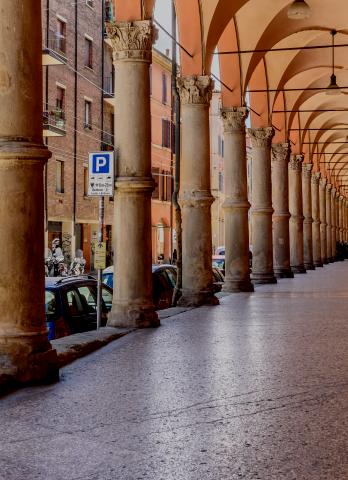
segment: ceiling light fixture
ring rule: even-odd
[[[326,90],[326,94],[329,95],[336,95],[341,94],[341,90],[337,84],[337,82],[334,67],[335,69],[335,64],[334,49],[335,45],[334,42],[334,38],[337,33],[337,31],[335,30],[330,31],[332,38],[332,74],[330,78],[330,83]]]
[[[310,17],[311,13],[311,10],[309,6],[306,2],[305,0],[296,0],[294,1],[293,1],[288,10],[287,15],[289,19],[300,20],[306,19]]]

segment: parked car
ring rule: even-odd
[[[153,293],[153,297],[155,308],[158,310],[168,308],[172,306],[172,302],[173,292],[176,284],[177,276],[177,270],[176,266],[169,264],[162,264],[160,265],[152,265]],[[109,287],[113,288],[113,275],[114,269],[112,265],[103,270],[103,282]]]
[[[225,255],[213,255],[212,260],[212,264],[213,268],[216,268],[220,270],[223,275],[225,274]]]
[[[45,305],[46,319],[49,341],[72,334],[96,329],[97,323],[97,281],[93,276],[86,275],[84,276],[62,277],[46,277],[45,282]],[[102,285],[102,315],[101,326],[105,326],[107,321],[107,314],[110,310],[112,305],[112,289],[105,285]]]
[[[214,266],[212,270],[213,274],[214,285],[215,287],[217,292],[221,291],[224,281],[224,276],[220,269],[215,267]]]

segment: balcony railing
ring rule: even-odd
[[[113,134],[108,132],[104,132],[103,135],[102,149],[106,151],[114,150],[114,136]]]
[[[44,54],[44,65],[49,65],[62,64],[66,63],[66,37],[58,32],[51,30],[47,30],[43,37],[44,39],[43,56]]]
[[[43,112],[43,135],[48,137],[49,136],[61,136],[65,135],[66,131],[65,112],[61,109],[54,107]]]

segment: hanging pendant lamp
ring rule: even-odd
[[[328,87],[327,86],[326,94],[329,95],[337,95],[341,94],[341,91],[337,83],[336,77],[334,69],[335,67],[334,46],[334,38],[337,32],[336,30],[332,30],[331,32],[332,40],[332,73],[330,79],[330,83]]]
[[[305,0],[296,0],[294,1],[293,1],[288,10],[287,14],[288,18],[296,20],[300,20],[309,18],[311,14],[311,10],[309,6],[306,2]]]

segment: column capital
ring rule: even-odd
[[[253,148],[254,147],[271,147],[271,145],[272,139],[275,133],[273,127],[266,127],[262,128],[249,128],[248,130],[248,134],[251,140]]]
[[[327,180],[326,178],[321,178],[320,181],[320,186],[325,189],[326,188]]]
[[[151,63],[152,59],[152,46],[157,37],[157,30],[154,26],[151,20],[137,20],[139,21],[123,22],[111,22],[107,23],[107,33],[112,45],[114,61],[126,60],[131,61],[141,61]]]
[[[302,166],[302,173],[304,177],[309,179],[311,178],[311,174],[313,166],[313,164],[311,163],[303,163]]]
[[[311,179],[312,183],[316,185],[319,185],[319,182],[321,177],[321,173],[319,172],[314,172],[313,174],[312,172]]]
[[[292,154],[290,157],[289,168],[292,170],[296,171],[301,172],[302,168],[302,164],[304,159],[304,156],[303,155]]]
[[[177,81],[181,102],[182,104],[203,105],[209,105],[212,97],[212,93],[214,86],[214,82],[210,76],[206,75],[202,76],[198,75],[179,76]]]
[[[290,154],[290,144],[288,143],[279,143],[275,144],[272,144],[272,162],[283,163],[288,163]]]
[[[326,189],[329,193],[330,192],[332,188],[332,184],[328,183],[326,185]]]
[[[333,186],[331,190],[332,196],[335,197],[336,195],[336,188]]]
[[[247,116],[248,118],[249,110],[245,107],[232,107],[228,108],[221,108],[221,116],[223,121],[224,131],[226,133],[232,133],[235,131],[245,131],[245,123]]]

